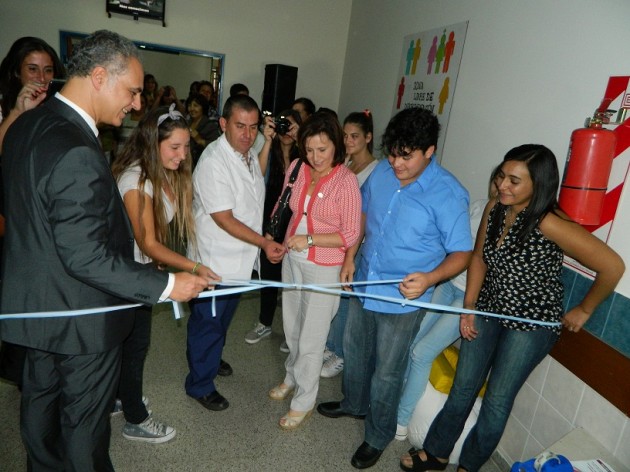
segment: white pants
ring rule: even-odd
[[[315,405],[323,359],[323,353],[331,322],[339,307],[339,296],[306,290],[283,289],[282,297],[283,323],[286,340],[290,352],[285,363],[286,371],[284,384],[296,387],[290,408],[295,411],[307,411],[313,409]],[[299,257],[292,256],[291,251],[282,263],[282,281],[286,283],[311,284],[326,284],[339,282],[340,266],[321,266]]]

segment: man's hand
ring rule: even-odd
[[[175,274],[175,283],[172,291],[169,297],[173,300],[183,302],[188,301],[193,298],[197,297],[199,293],[209,286],[207,280],[202,277],[185,272],[179,272]]]
[[[415,299],[421,296],[429,288],[433,285],[427,273],[421,272],[407,274],[399,285],[399,290],[406,299]]]
[[[284,246],[272,240],[265,238],[265,241],[261,247],[265,253],[269,261],[274,264],[280,263],[286,251]]]

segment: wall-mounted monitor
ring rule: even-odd
[[[165,26],[165,8],[166,0],[106,0],[106,11],[111,18],[111,13],[115,13],[132,16],[136,20],[140,17],[157,20],[162,22],[163,26]]]

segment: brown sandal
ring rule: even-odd
[[[420,449],[412,448],[407,452],[412,460],[412,465],[411,467],[404,465],[401,459],[400,466],[403,471],[410,472],[439,471],[445,470],[448,465],[448,462],[441,462],[434,456],[427,451],[424,451],[428,459],[424,460],[418,455],[422,450]]]

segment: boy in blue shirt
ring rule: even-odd
[[[472,248],[468,210],[468,193],[452,174],[442,168],[434,158],[439,132],[437,116],[422,108],[410,108],[400,112],[390,120],[383,137],[383,148],[388,157],[379,164],[362,187],[362,227],[365,237],[362,256],[358,262],[356,280],[403,279],[402,283],[362,286],[354,288],[358,292],[424,301],[429,302],[435,285],[458,274],[468,266]],[[365,419],[365,440],[352,457],[351,464],[360,469],[371,467],[377,462],[386,446],[395,436],[398,405],[411,343],[419,329],[425,310],[394,303],[359,297],[351,297],[344,341],[345,365],[342,388],[344,400],[319,404],[318,410],[322,415],[333,418],[346,416]],[[358,244],[347,252],[340,277],[342,282],[352,282],[355,270],[354,259]]]

